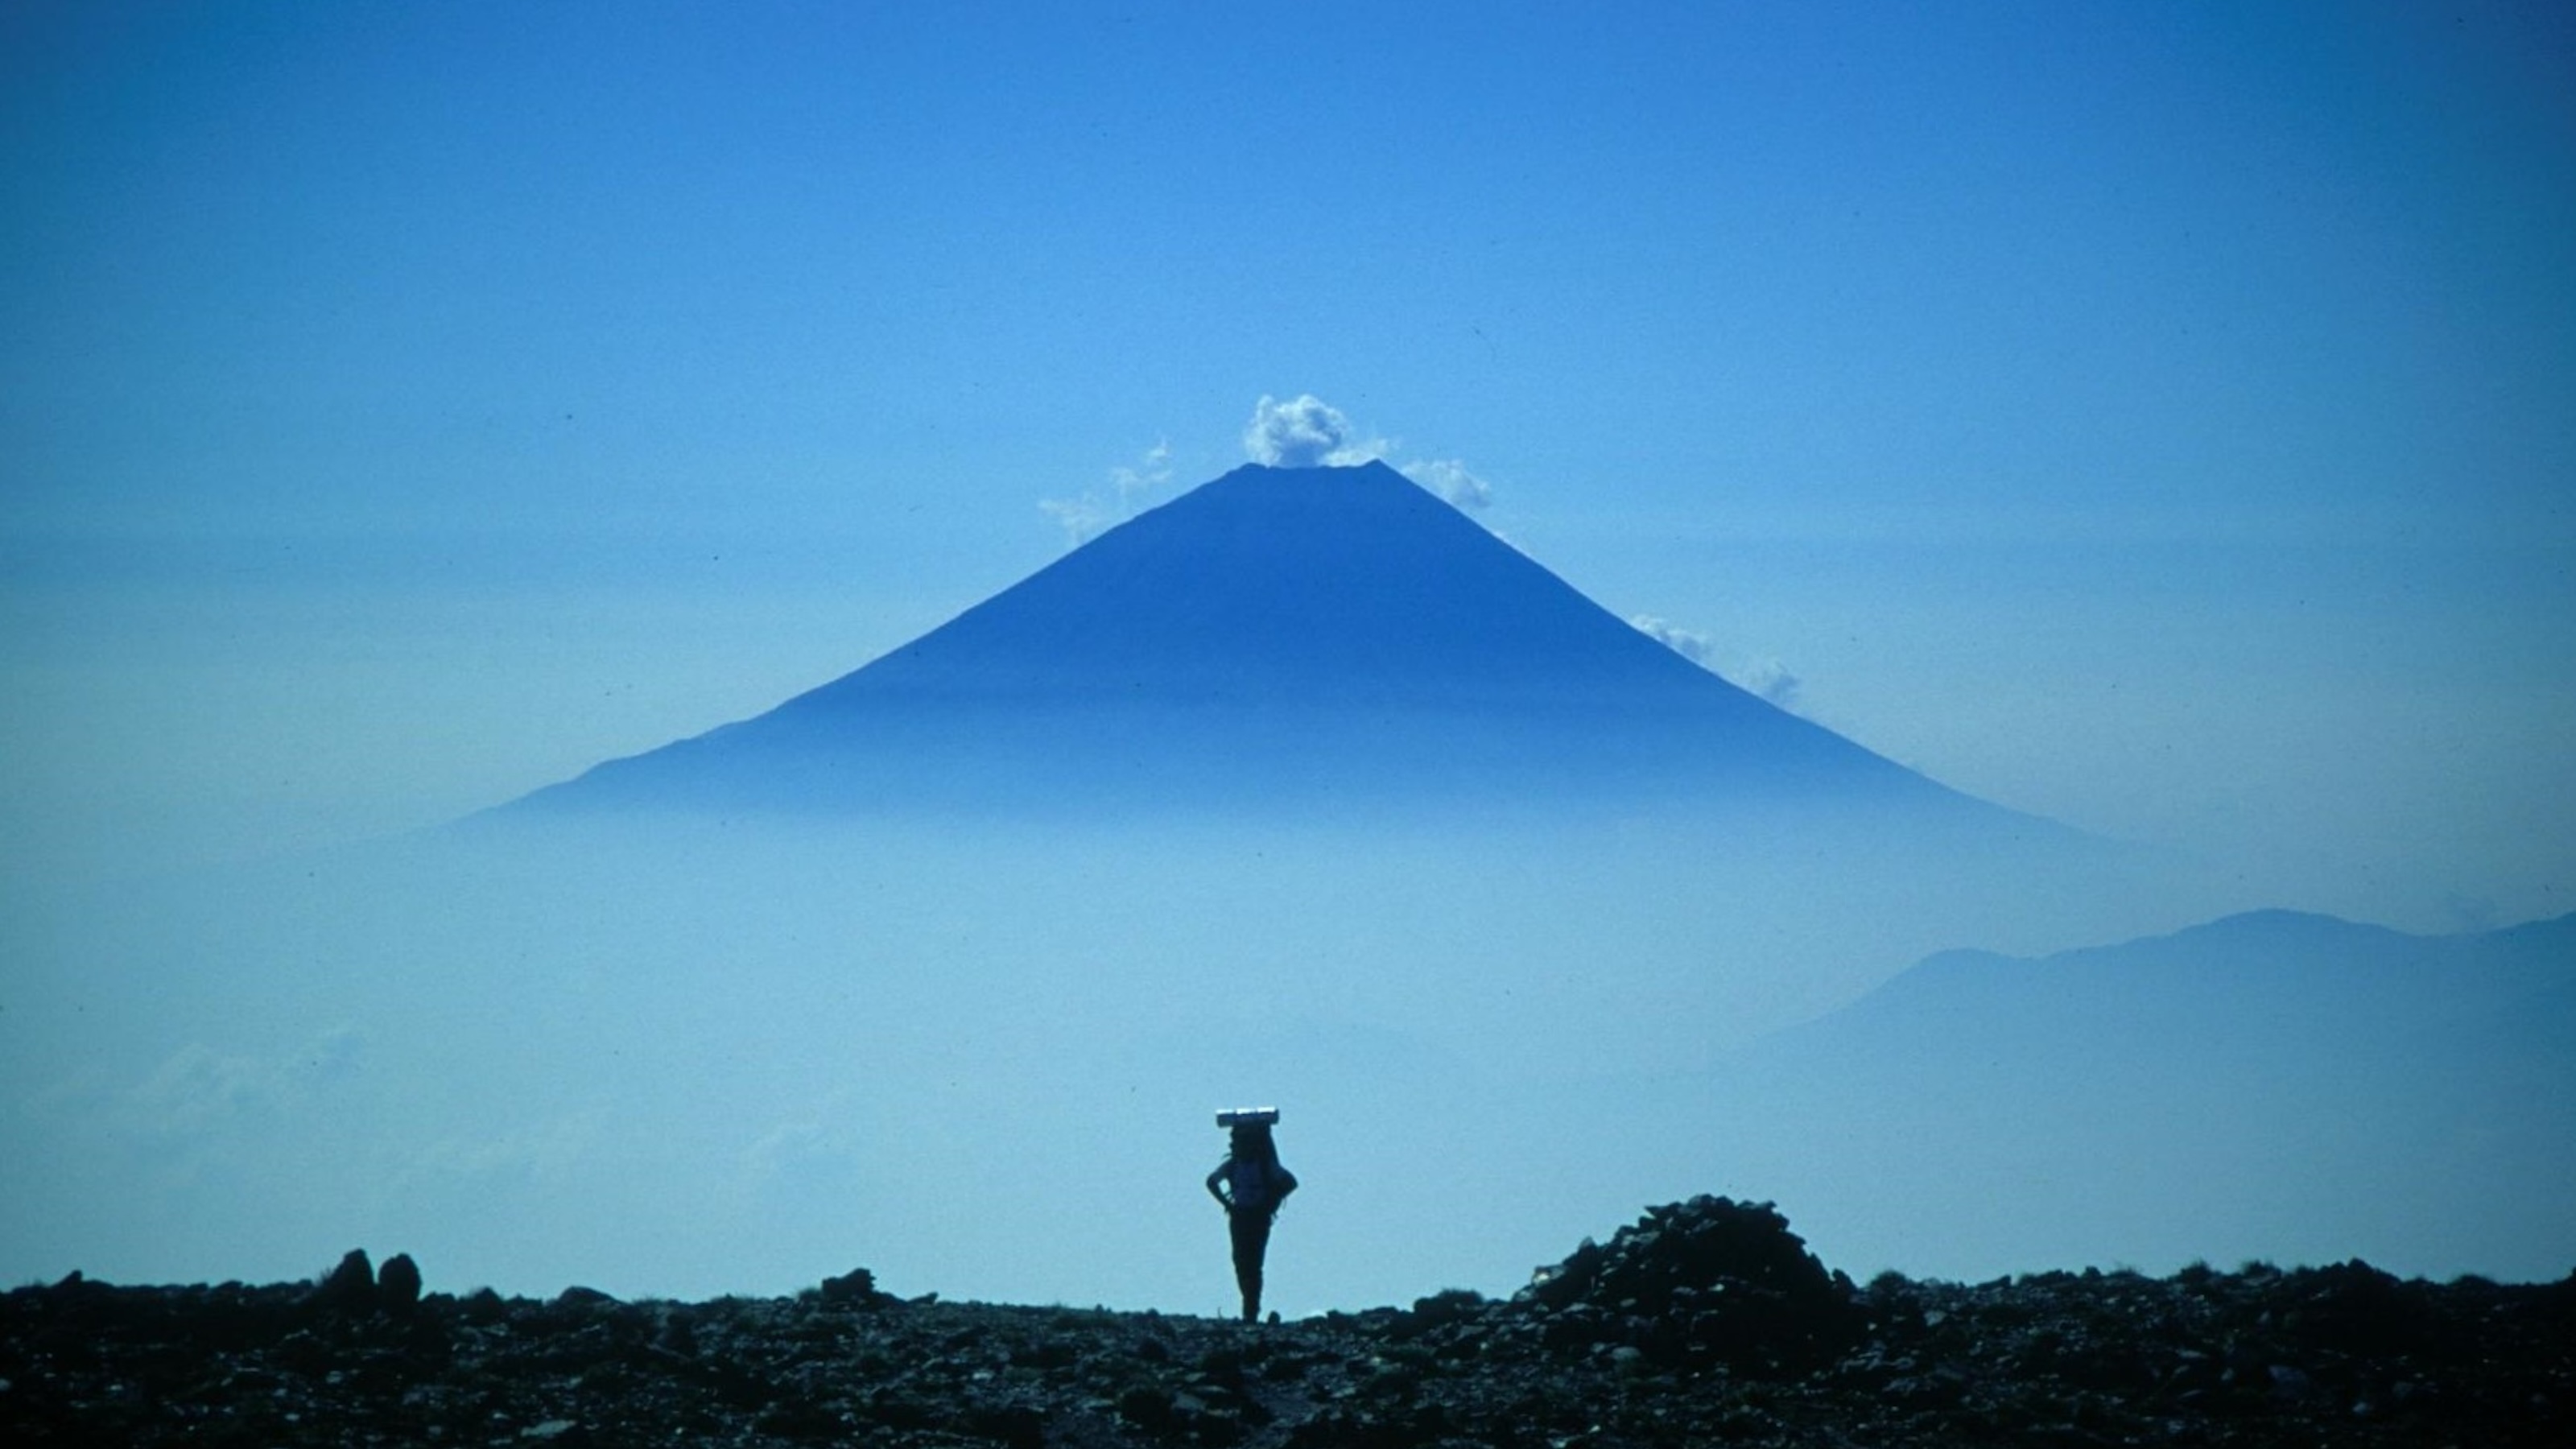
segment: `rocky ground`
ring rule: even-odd
[[[1587,1243],[1508,1301],[1446,1292],[1410,1306],[1258,1326],[1202,1318],[892,1298],[857,1271],[789,1299],[627,1303],[576,1287],[549,1301],[427,1294],[407,1257],[374,1267],[356,1253],[317,1285],[125,1287],[73,1279],[0,1295],[0,1432],[10,1444],[193,1444],[1286,1446],[1484,1444],[1553,1449],[1631,1445],[2576,1445],[2576,1277],[2542,1286],[2401,1281],[2357,1262],[2327,1269],[2045,1274],[1967,1285],[1884,1276],[1862,1287],[1824,1269],[1770,1206],[1703,1198],[1654,1210],[1602,1246]]]

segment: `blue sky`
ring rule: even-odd
[[[1494,490],[1483,519],[1608,606],[1708,635],[1723,665],[1787,670],[1809,715],[1962,788],[2098,829],[2230,854],[2276,874],[2278,898],[2419,926],[2565,911],[2576,861],[2576,519],[2576,21],[2555,5],[2226,5],[1130,7],[30,5],[0,13],[0,776],[15,864],[92,864],[274,848],[439,820],[767,705],[850,668],[1045,563],[1066,541],[1040,503],[1104,490],[1161,444],[1173,488],[1232,467],[1255,399],[1314,392],[1403,459],[1460,459]]]

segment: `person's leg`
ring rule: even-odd
[[[1263,1286],[1263,1263],[1271,1224],[1267,1213],[1237,1212],[1229,1218],[1235,1270],[1242,1299],[1243,1318],[1248,1322],[1258,1319]]]

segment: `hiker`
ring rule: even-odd
[[[1263,1283],[1263,1263],[1273,1218],[1288,1195],[1298,1187],[1297,1179],[1280,1162],[1272,1135],[1277,1110],[1265,1108],[1218,1113],[1218,1125],[1231,1129],[1230,1155],[1206,1178],[1206,1189],[1228,1212],[1234,1267],[1242,1299],[1243,1321],[1258,1321]]]

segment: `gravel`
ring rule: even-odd
[[[2165,1279],[2087,1269],[1960,1284],[1884,1275],[1862,1286],[1820,1265],[1772,1206],[1705,1197],[1654,1209],[1603,1244],[1586,1243],[1508,1300],[1453,1290],[1394,1307],[1262,1325],[1186,1316],[895,1298],[858,1269],[791,1298],[629,1302],[577,1287],[547,1300],[425,1293],[408,1257],[374,1268],[357,1252],[310,1284],[134,1287],[71,1278],[0,1295],[0,1432],[11,1444],[509,1445],[1391,1446],[1441,1444],[1603,1449],[1626,1445],[2565,1445],[2576,1442],[2576,1277],[2541,1285],[2401,1280],[2358,1262],[2310,1270],[2190,1268]]]

